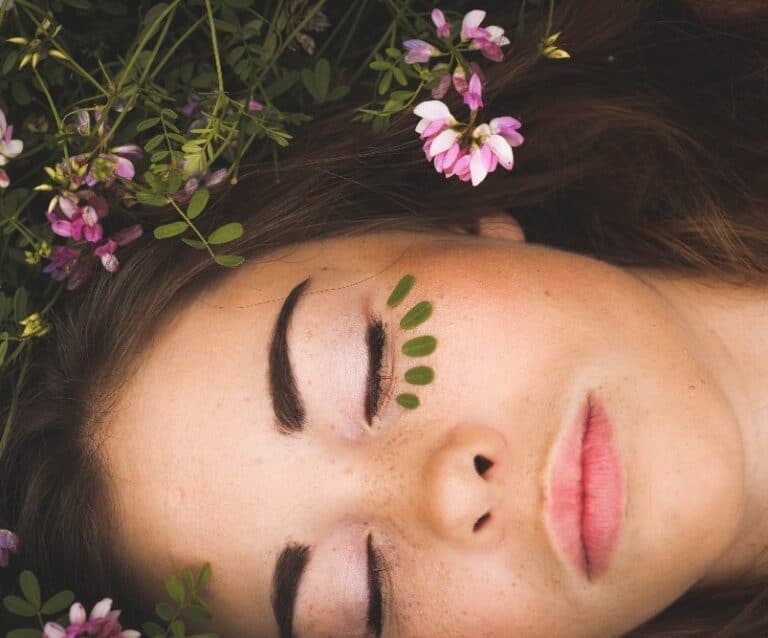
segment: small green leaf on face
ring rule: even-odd
[[[402,347],[402,352],[408,356],[416,357],[423,356],[430,354],[436,349],[436,340],[434,337],[425,335],[407,341]]]
[[[432,306],[430,302],[422,301],[412,307],[400,321],[400,327],[404,329],[411,329],[419,325],[429,318],[432,312]]]
[[[397,403],[403,407],[409,409],[415,409],[419,404],[419,400],[417,396],[407,393],[397,395],[396,399]]]
[[[401,302],[410,291],[415,282],[415,276],[408,274],[401,278],[401,279],[395,287],[387,301],[387,305],[394,308]]]
[[[416,385],[425,385],[431,383],[434,378],[434,372],[432,368],[427,366],[418,366],[409,369],[405,373],[405,378],[408,383]]]

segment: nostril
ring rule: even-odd
[[[480,530],[490,518],[490,512],[486,512],[485,514],[478,519],[475,523],[473,527],[473,532],[476,532]]]
[[[474,458],[474,462],[475,468],[479,475],[483,476],[485,473],[493,464],[489,459],[481,455],[476,455]]]

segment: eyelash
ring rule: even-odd
[[[367,341],[373,373],[370,377],[369,382],[369,386],[366,396],[370,399],[366,401],[366,419],[370,426],[374,417],[378,416],[382,397],[384,395],[382,384],[383,355],[386,342],[386,335],[381,318],[375,318],[368,328]]]
[[[369,534],[367,540],[368,566],[371,582],[369,589],[376,593],[369,602],[369,606],[367,616],[368,627],[373,631],[378,638],[382,632],[384,612],[387,606],[387,601],[382,593],[386,590],[382,586],[382,580],[388,579],[389,573],[389,567],[382,553],[374,546],[371,533]]]

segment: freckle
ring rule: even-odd
[[[544,294],[545,292],[545,296],[549,297],[551,296],[551,292],[549,290],[545,289]]]
[[[692,384],[688,386],[688,389],[691,390],[695,390],[696,388],[697,387],[693,384]]]
[[[347,476],[352,474],[352,468],[349,466],[347,466],[344,471],[344,474],[347,475]]]

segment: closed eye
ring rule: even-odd
[[[380,318],[375,318],[368,327],[366,341],[369,362],[365,400],[365,415],[368,425],[372,425],[373,418],[377,416],[382,394],[382,377],[383,355],[386,338],[385,330]]]

